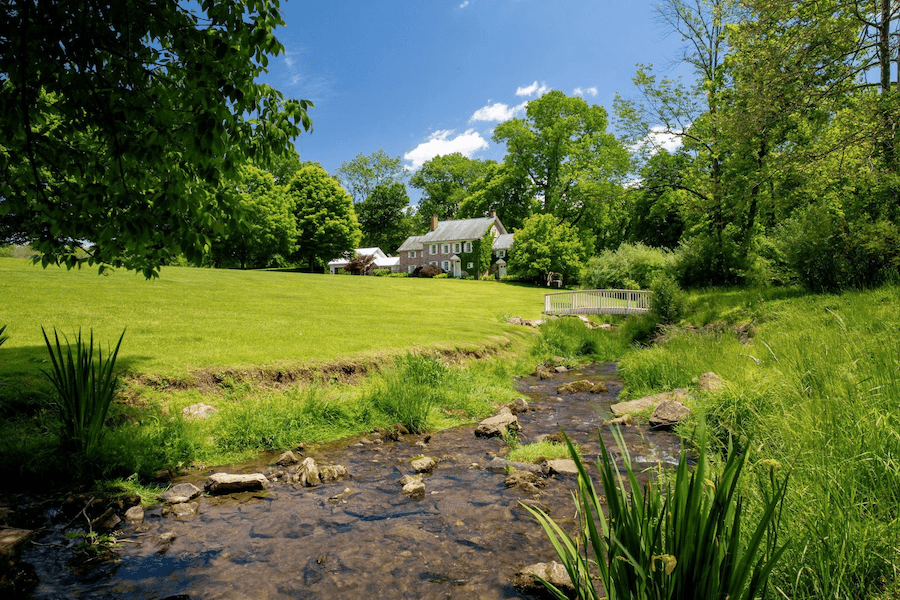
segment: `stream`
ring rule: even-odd
[[[54,544],[66,544],[61,527],[24,547],[21,559],[35,567],[39,582],[31,597],[38,599],[80,598],[153,600],[274,599],[478,598],[483,599],[526,598],[510,585],[515,572],[528,565],[557,559],[548,539],[520,502],[541,506],[571,531],[574,523],[573,476],[550,476],[537,497],[504,484],[505,471],[486,468],[494,457],[503,455],[504,444],[500,438],[477,438],[473,424],[431,434],[402,436],[396,442],[362,444],[359,437],[331,444],[307,446],[303,452],[321,465],[340,464],[348,469],[350,477],[311,488],[273,481],[264,492],[200,497],[199,514],[184,518],[163,516],[161,506],[148,511],[142,526],[123,525],[117,534],[121,541],[116,560],[84,572],[66,566],[70,553]],[[549,380],[522,378],[516,385],[532,409],[518,415],[522,443],[563,430],[581,447],[591,469],[599,452],[598,430],[621,389],[613,362],[583,366]],[[636,426],[622,429],[636,468],[651,470],[661,463],[676,463],[680,445],[675,435]],[[438,466],[425,479],[425,499],[409,499],[401,493],[400,477],[413,473],[408,460],[424,454],[438,459]],[[266,454],[253,461],[184,475],[171,483],[191,482],[201,488],[210,472],[272,473],[277,454]],[[607,381],[608,393],[556,395],[557,385],[582,379]],[[616,447],[606,426],[601,437],[609,449]],[[161,544],[160,535],[174,536],[169,544]]]

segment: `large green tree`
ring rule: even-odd
[[[250,165],[240,167],[238,184],[234,187],[239,199],[237,206],[237,222],[228,234],[215,238],[211,245],[210,258],[215,267],[261,268],[273,266],[282,266],[297,246],[297,224],[293,212],[293,201],[285,186],[277,185],[272,174]]]
[[[284,51],[273,31],[283,23],[277,0],[203,0],[199,2],[128,0],[96,3],[79,0],[10,0],[0,4],[0,182],[0,232],[9,239],[28,242],[42,255],[44,263],[113,265],[138,270],[150,278],[169,257],[179,253],[198,263],[209,242],[206,231],[223,232],[231,225],[237,196],[225,192],[241,164],[285,151],[294,137],[311,126],[306,101],[290,99],[256,79],[265,71],[270,57]]]
[[[507,164],[491,163],[482,176],[470,186],[470,193],[460,205],[457,214],[458,218],[476,218],[489,216],[491,210],[495,210],[498,217],[509,231],[522,227],[526,219],[539,210],[539,205],[528,182],[515,176]]]
[[[358,219],[351,197],[328,172],[316,165],[308,164],[295,173],[287,185],[288,191],[293,201],[298,237],[298,247],[294,255],[295,260],[306,264],[312,270],[335,258],[342,256],[358,247],[361,237]]]
[[[457,218],[460,205],[472,191],[474,186],[488,171],[494,162],[468,158],[458,152],[447,155],[437,156],[427,161],[412,175],[409,185],[422,191],[422,196],[418,204],[418,211],[420,230],[427,231],[431,215],[437,215],[440,220]]]
[[[575,227],[565,223],[559,223],[556,217],[550,214],[538,214],[528,218],[522,229],[515,231],[515,242],[509,261],[509,270],[511,274],[523,277],[545,280],[550,273],[561,273],[565,280],[571,282],[576,280],[587,253]]]
[[[402,164],[402,160],[399,156],[395,157],[389,156],[382,148],[368,155],[360,153],[350,161],[344,162],[337,171],[338,177],[343,186],[351,195],[356,203],[365,202],[379,185],[389,185],[396,182],[402,183],[408,175]]]
[[[409,200],[405,185],[399,182],[377,185],[366,200],[355,205],[362,233],[362,247],[378,247],[388,254],[395,252],[412,233],[413,226],[412,217],[408,214]]]
[[[589,105],[580,97],[569,97],[558,91],[552,91],[527,104],[525,119],[513,119],[497,125],[493,138],[496,143],[505,143],[507,150],[505,162],[512,175],[529,186],[529,192],[522,197],[535,197],[539,200],[541,212],[552,214],[560,221],[576,226],[593,227],[594,223],[587,223],[599,214],[598,207],[620,192],[622,180],[628,169],[629,157],[627,152],[611,133],[607,132],[607,112],[602,106]]]

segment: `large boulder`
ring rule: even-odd
[[[299,482],[305,487],[314,487],[319,485],[321,481],[321,478],[319,469],[312,458],[307,457],[301,462],[299,469]]]
[[[567,572],[562,564],[553,561],[549,563],[539,563],[525,567],[516,573],[512,582],[513,587],[522,594],[542,598],[552,598],[548,591],[538,578],[548,581],[570,597],[574,595],[575,591]]]
[[[547,484],[545,480],[533,472],[524,470],[514,470],[506,476],[504,483],[507,488],[515,488],[527,494],[534,496],[540,494],[539,488],[543,488]]]
[[[518,430],[518,419],[509,409],[505,409],[505,411],[501,411],[499,414],[484,420],[478,425],[475,431],[475,435],[479,437],[489,437],[504,436],[511,430]]]
[[[142,524],[144,522],[145,514],[141,506],[137,505],[130,508],[125,512],[125,520],[128,524],[137,526]]]
[[[328,465],[319,467],[320,480],[323,482],[335,481],[349,476],[349,473],[346,467],[342,465]]]
[[[300,459],[291,451],[286,451],[282,453],[276,461],[275,464],[281,466],[289,466],[294,465],[300,462]]]
[[[672,391],[648,396],[634,400],[613,404],[610,408],[615,415],[631,414],[644,411],[650,408],[654,408],[663,402],[671,400],[684,400],[687,396],[687,391],[680,388]]]
[[[182,503],[170,505],[163,509],[163,515],[170,515],[179,518],[184,518],[195,515],[199,512],[199,503],[195,502],[191,502],[187,503]]]
[[[169,504],[177,504],[189,502],[201,494],[203,490],[190,483],[182,483],[174,486],[170,489],[158,496],[159,499]]]
[[[575,461],[571,459],[552,459],[554,460],[549,460],[542,464],[542,470],[548,475],[578,475],[578,470]]]
[[[263,489],[267,486],[268,482],[267,478],[262,473],[243,474],[214,473],[208,477],[205,487],[208,492],[212,494],[226,494],[250,491],[255,491]]]
[[[436,467],[437,463],[433,457],[420,457],[410,461],[410,467],[417,473],[430,473]]]
[[[400,479],[400,483],[402,486],[402,493],[406,496],[413,499],[421,499],[425,497],[425,486],[420,475],[412,476],[406,475]]]
[[[554,378],[553,374],[545,365],[541,364],[536,367],[536,369],[533,375],[537,377],[542,380],[548,380]]]
[[[515,399],[514,401],[507,406],[513,414],[517,415],[521,413],[527,412],[529,409],[529,403],[525,399],[520,397]]]
[[[563,395],[564,394],[572,394],[585,392],[589,392],[593,389],[595,384],[588,380],[581,380],[569,383],[557,387],[557,394]]]
[[[658,429],[671,428],[689,416],[691,412],[688,408],[678,401],[671,400],[664,402],[657,406],[649,421],[651,428]]]

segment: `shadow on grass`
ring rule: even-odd
[[[43,345],[32,345],[30,346],[4,347],[0,350],[0,414],[20,411],[39,406],[47,402],[53,390],[52,386],[43,371],[52,368],[47,348]],[[152,358],[148,356],[136,355],[123,356],[120,354],[116,362],[115,372],[122,376],[137,372],[141,363]],[[104,358],[108,353],[105,342],[102,346]]]

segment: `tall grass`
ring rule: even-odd
[[[541,360],[556,356],[574,360],[589,359],[600,361],[608,361],[615,360],[623,354],[631,341],[616,335],[611,335],[599,329],[590,329],[579,319],[571,317],[549,319],[540,327],[539,336],[532,348],[532,355]]]
[[[109,429],[96,446],[90,475],[108,478],[151,477],[158,469],[178,470],[189,466],[226,464],[255,457],[259,452],[294,448],[299,442],[326,442],[372,431],[374,427],[387,428],[401,421],[412,431],[434,430],[466,423],[491,415],[498,405],[510,402],[517,394],[512,386],[513,378],[534,367],[509,354],[472,362],[449,362],[436,355],[420,356],[409,354],[355,385],[331,384],[299,385],[286,390],[265,389],[249,384],[229,386],[218,394],[201,394],[198,390],[166,391],[145,390],[137,404],[114,404],[110,410],[117,425]],[[30,418],[0,421],[0,472],[45,481],[60,481],[72,475],[52,457],[59,447],[53,420],[42,411]],[[191,420],[182,416],[182,408],[200,402],[215,405],[219,412],[206,419]],[[428,411],[417,410],[423,397],[427,400]],[[48,436],[39,434],[46,424]]]
[[[735,334],[672,334],[664,344],[627,355],[619,366],[630,396],[692,385],[692,380],[705,371],[715,371],[729,383],[723,391],[698,395],[693,408],[708,421],[711,433],[722,442],[732,436],[743,449],[752,442],[754,452],[792,472],[792,484],[785,498],[782,535],[791,540],[772,579],[780,598],[878,598],[898,592],[893,582],[900,570],[900,287],[889,287],[834,296],[786,296],[757,303],[751,311],[763,317],[751,342],[742,345]],[[755,490],[766,474],[752,469],[745,491],[751,496],[747,508],[754,515],[761,510]],[[720,305],[721,312],[742,304],[729,301]],[[704,318],[715,319],[712,309],[704,309]]]
[[[539,508],[528,508],[547,532],[580,598],[599,599],[602,593],[594,584],[595,573],[610,600],[652,600],[695,598],[749,600],[765,594],[769,575],[784,550],[777,537],[777,521],[788,480],[778,482],[771,473],[763,512],[754,519],[747,519],[738,484],[748,456],[730,447],[722,469],[716,473],[707,461],[705,441],[701,441],[696,468],[689,471],[686,453],[681,454],[673,483],[661,487],[652,481],[641,489],[621,433],[616,427],[614,434],[620,450],[626,475],[624,479],[601,440],[601,457],[598,463],[605,502],[601,498],[575,448],[567,438],[570,453],[578,468],[577,514],[579,525],[577,537],[572,537]],[[568,597],[546,581],[545,586],[559,599]]]
[[[394,368],[384,373],[372,390],[369,400],[375,408],[410,431],[418,434],[427,430],[432,411],[448,402],[448,395],[444,386],[449,372],[445,364],[436,357],[426,357],[410,354],[398,359]]]

